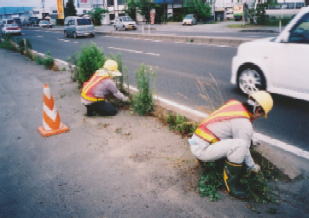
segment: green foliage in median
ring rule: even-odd
[[[79,83],[80,85],[86,81],[92,76],[95,71],[102,67],[105,61],[105,57],[103,51],[99,48],[98,48],[96,44],[93,43],[83,48],[82,49],[80,53],[75,56],[77,69],[76,79]]]
[[[0,43],[0,48],[6,49],[14,51],[16,51],[16,47],[14,46],[10,40],[12,39],[10,37],[5,35],[1,40]]]
[[[149,114],[153,111],[154,107],[152,92],[150,85],[152,85],[150,83],[153,77],[154,77],[154,73],[149,66],[143,65],[141,65],[138,70],[136,74],[137,85],[138,91],[135,95],[133,95],[132,101],[132,105],[133,111],[140,115],[145,115]]]
[[[50,55],[50,53],[48,53],[44,56],[46,57],[42,57],[38,55],[34,57],[35,62],[40,65],[44,65],[46,69],[52,69],[52,68],[54,64],[54,60]]]
[[[179,132],[181,135],[186,136],[192,136],[193,133],[196,128],[196,124],[188,121],[186,117],[178,115],[175,115],[171,113],[169,114],[168,115],[166,121],[169,126],[170,129]]]
[[[281,176],[277,173],[279,172],[272,164],[265,160],[261,160],[261,156],[257,159],[261,165],[262,170],[258,173],[254,173],[247,170],[245,166],[243,168],[243,176],[240,182],[249,195],[248,202],[261,203],[276,202],[277,197],[275,193],[276,190],[274,186],[271,182],[277,180]],[[220,200],[220,196],[217,190],[224,189],[223,178],[223,171],[224,159],[221,159],[214,162],[201,162],[202,171],[198,185],[199,194],[203,197],[208,197],[212,201]],[[259,155],[253,149],[251,152],[253,156]],[[257,161],[256,157],[254,161]]]

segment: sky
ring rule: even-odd
[[[41,5],[41,0],[0,0],[0,7],[40,7]],[[56,4],[57,0],[45,0],[45,7],[56,7]]]

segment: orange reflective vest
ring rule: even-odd
[[[208,125],[212,123],[219,122],[236,118],[246,118],[251,120],[251,116],[250,114],[242,104],[242,103],[236,100],[230,100],[225,104],[221,107],[215,111],[201,123],[195,131],[195,134],[206,141],[210,143],[214,143],[218,141],[220,141],[220,139],[207,128]]]
[[[110,78],[110,76],[100,76],[95,73],[88,81],[83,84],[82,92],[81,93],[81,97],[91,102],[103,101],[106,99],[98,97],[94,96],[94,90],[96,86],[104,80]]]

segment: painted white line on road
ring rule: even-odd
[[[154,53],[145,53],[142,51],[130,49],[122,48],[112,47],[108,47],[108,48],[116,50],[125,51],[132,53],[141,54],[143,54],[155,56],[160,56],[160,54]]]
[[[60,38],[57,40],[65,42],[70,42],[70,40],[67,40],[65,39]]]
[[[145,54],[155,56],[160,56],[160,54],[156,53],[143,53]]]
[[[153,40],[153,42],[162,42],[162,40]]]
[[[294,154],[300,157],[302,157],[309,160],[309,152],[299,148],[293,145],[288,144],[277,139],[272,138],[266,135],[259,133],[255,133],[254,136],[257,140],[264,141],[272,145]]]
[[[263,141],[270,144],[272,146],[274,146],[291,153],[295,155],[309,160],[309,152],[297,147],[294,145],[288,144],[284,142],[266,135],[256,132],[254,134],[254,138],[258,140],[259,141]],[[205,118],[209,116],[209,114],[195,110],[186,106],[180,104],[176,102],[158,96],[154,96],[154,99],[158,99],[158,100],[174,107],[176,107],[183,111],[185,111],[189,113],[197,115],[197,116]],[[134,87],[130,86],[130,87],[133,91],[137,91],[138,90]]]
[[[39,35],[35,37],[39,38],[43,38],[43,36],[41,35]]]

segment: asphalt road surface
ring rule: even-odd
[[[148,40],[117,37],[110,37],[97,35],[95,38],[81,38],[75,39],[63,37],[63,33],[44,30],[25,30],[23,36],[31,40],[34,49],[45,53],[49,52],[53,56],[60,59],[67,60],[83,46],[93,42],[103,49],[105,54],[121,54],[124,63],[128,70],[129,80],[130,84],[134,84],[135,77],[134,73],[137,69],[139,65],[143,63],[151,66],[156,73],[155,84],[155,92],[159,95],[199,110],[210,111],[222,103],[229,98],[244,99],[233,86],[229,83],[231,59],[236,54],[236,48],[227,46],[186,43],[166,42],[158,40]],[[298,100],[283,96],[278,95],[274,95],[275,106],[267,120],[260,119],[255,122],[255,126],[257,131],[269,136],[299,147],[305,150],[309,151],[309,135],[307,134],[309,126],[309,102]]]

